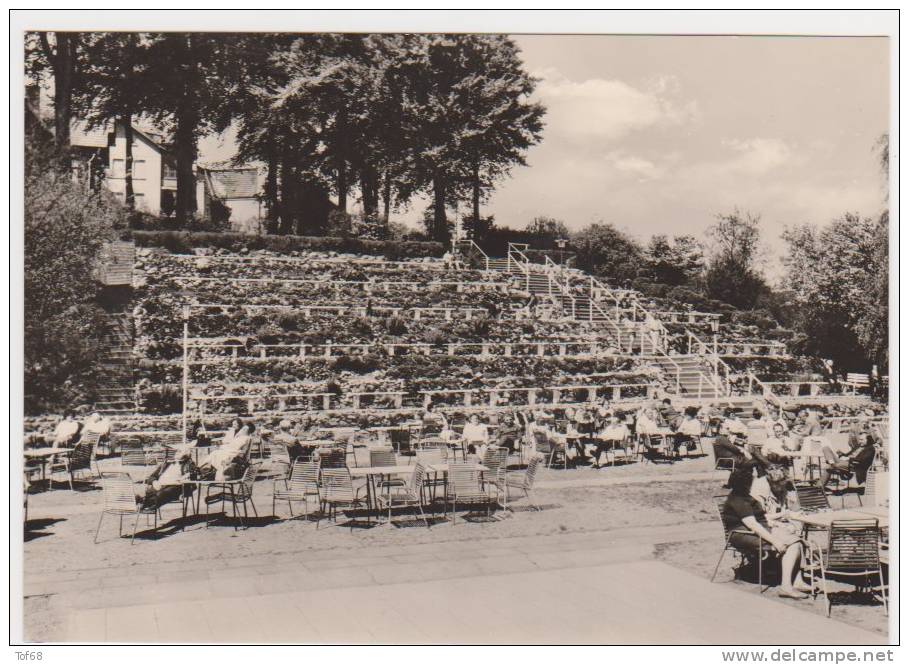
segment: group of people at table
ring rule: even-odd
[[[752,424],[766,427],[766,438],[759,447],[742,445],[746,435],[724,423],[716,440],[717,456],[730,456],[736,461],[726,486],[730,490],[722,508],[722,517],[730,535],[729,544],[744,552],[758,552],[765,543],[779,554],[782,572],[779,596],[803,600],[812,589],[802,578],[803,544],[799,529],[790,520],[790,508],[795,477],[804,476],[807,457],[799,455],[807,441],[817,441],[824,460],[817,483],[824,489],[833,473],[845,478],[854,477],[860,485],[865,482],[876,455],[884,450],[880,435],[869,420],[859,420],[847,426],[848,450],[834,450],[825,437],[828,433],[817,414],[809,411],[798,413],[795,426],[790,429],[782,419],[774,419],[755,413]]]
[[[559,417],[542,407],[534,411],[505,413],[490,417],[487,424],[474,412],[458,427],[430,401],[416,423],[422,439],[434,438],[462,451],[464,461],[480,462],[489,446],[502,446],[526,459],[539,454],[534,433],[543,433],[548,440],[562,447],[567,462],[575,466],[586,463],[599,468],[608,449],[625,446],[637,438],[649,446],[655,439],[664,452],[677,452],[683,447],[693,448],[700,436],[713,435],[716,456],[734,459],[736,467],[756,472],[763,497],[778,496],[803,461],[798,451],[807,438],[824,434],[818,415],[803,410],[791,426],[781,418],[775,419],[756,410],[748,426],[731,410],[721,411],[714,405],[677,411],[668,398],[658,403],[632,411],[617,410],[605,401],[586,408],[564,408]],[[241,477],[248,465],[251,446],[260,442],[255,422],[234,418],[220,439],[213,439],[200,420],[193,422],[187,435],[187,443],[177,449],[172,460],[165,460],[147,477],[143,503],[159,505],[178,498],[188,480],[233,480]],[[849,451],[842,453],[825,446],[822,450],[827,463],[821,474],[822,487],[832,472],[855,473],[861,483],[876,454],[875,438],[867,425],[854,425],[850,432]],[[290,461],[318,459],[325,431],[305,415],[295,423],[285,418],[271,434],[273,442],[286,446]],[[61,449],[77,446],[84,431],[97,431],[103,440],[110,436],[111,422],[95,412],[82,423],[69,411],[45,439]],[[767,436],[760,447],[746,445],[754,428],[763,429]]]

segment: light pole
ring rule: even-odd
[[[561,267],[564,262],[563,252],[565,247],[567,243],[567,238],[556,238],[556,243],[559,248],[560,252],[560,261],[559,263]]]

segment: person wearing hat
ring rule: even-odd
[[[142,502],[144,508],[158,507],[178,499],[186,492],[191,493],[192,488],[183,484],[185,480],[189,480],[196,468],[193,462],[189,446],[180,446],[175,449],[174,461],[170,462],[165,460],[155,468],[145,481],[145,495],[137,498]]]

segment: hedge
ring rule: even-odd
[[[431,257],[441,257],[445,251],[442,243],[419,241],[388,241],[366,240],[357,238],[281,235],[250,235],[235,233],[168,231],[147,231],[133,230],[128,234],[139,247],[162,247],[173,253],[191,253],[193,248],[203,248],[224,249],[232,252],[262,250],[286,254],[302,251],[333,252],[381,256],[391,260]]]

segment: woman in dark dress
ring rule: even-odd
[[[724,523],[730,531],[739,530],[730,537],[730,543],[742,552],[760,552],[761,540],[769,543],[781,556],[782,575],[779,596],[788,598],[803,599],[812,588],[803,582],[800,575],[802,555],[800,538],[783,524],[770,525],[763,507],[750,493],[753,480],[753,473],[751,467],[747,466],[734,470],[728,479],[731,490],[722,509]],[[788,513],[784,511],[774,515],[774,521],[783,518]]]

